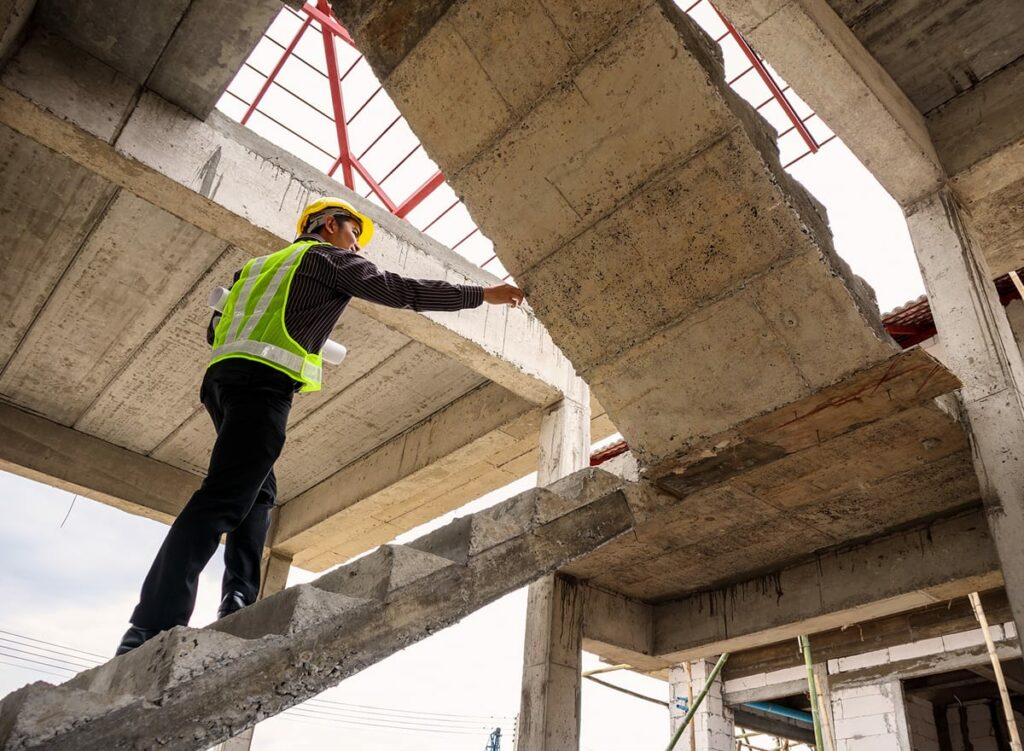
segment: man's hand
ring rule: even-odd
[[[524,293],[518,288],[512,285],[506,284],[493,286],[484,288],[484,302],[496,305],[510,305],[514,308],[523,302],[524,298]]]

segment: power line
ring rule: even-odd
[[[63,679],[67,679],[67,676],[61,674],[43,670],[16,663],[8,662],[4,660],[0,660],[0,664],[2,664],[31,671],[34,673],[50,675]]]
[[[63,663],[70,666],[81,670],[88,669],[95,666],[90,664],[81,664],[57,657],[53,657],[49,655],[22,649],[4,644],[0,644],[0,650],[7,650],[21,653],[34,657],[39,657],[45,659]],[[14,655],[6,655],[5,656],[11,657]]]
[[[0,656],[6,657],[50,668],[53,668],[67,671],[72,673],[76,672],[75,670],[45,662],[41,662],[18,656],[19,655],[12,655],[0,652]]]
[[[0,634],[5,634],[25,640],[44,644],[49,646],[81,653],[86,655],[104,660],[110,659],[109,655],[105,655],[86,651],[64,645],[57,644],[31,637],[0,629]]]
[[[343,702],[315,697],[302,704],[290,708],[282,714],[295,714],[308,720],[312,719],[344,725],[392,730],[396,732],[474,735],[485,733],[496,727],[510,727],[515,718],[509,716],[473,715],[402,710]],[[0,659],[0,663],[63,679],[68,677],[54,670],[73,674],[93,667],[107,660],[107,656],[1,629],[0,644],[0,656],[16,662]]]
[[[345,726],[363,727],[389,730],[394,732],[419,733],[435,733],[449,735],[463,735],[472,736],[485,734],[492,726],[484,726],[479,729],[448,729],[425,726],[425,727],[410,726],[376,723],[337,717],[300,705],[291,708],[283,713],[283,716],[297,716],[312,720],[317,720]]]
[[[316,697],[315,701],[318,701],[343,707],[348,707],[388,713],[396,713],[414,715],[421,715],[440,718],[445,717],[484,720],[491,723],[495,720],[511,720],[514,716],[479,715],[457,714],[453,714],[433,712],[420,712],[408,710],[397,710],[367,705],[348,703]]]

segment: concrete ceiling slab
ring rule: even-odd
[[[290,498],[326,478],[365,453],[426,418],[447,404],[484,382],[479,375],[417,343],[410,343],[372,371],[369,377],[358,380],[291,427],[287,444],[278,465],[280,469],[279,492],[282,499]]]
[[[163,320],[225,250],[224,242],[123,190],[114,199],[57,284],[0,379],[0,392],[9,400],[65,424],[74,424]]]
[[[35,13],[38,21],[51,31],[59,34],[80,49],[119,71],[136,83],[143,83],[153,68],[189,6],[189,0],[162,0],[140,3],[127,0],[38,0]]]
[[[74,425],[76,429],[117,445],[148,455],[195,412],[201,409],[198,399],[199,386],[211,352],[204,335],[211,311],[205,306],[211,289],[229,282],[233,274],[247,259],[247,254],[231,245],[212,265],[202,278],[192,287],[128,362],[124,364]]]
[[[864,45],[899,85],[921,112],[926,114],[1024,55],[1024,14],[1018,0],[993,0],[981,3],[970,0],[895,0],[889,3],[872,0],[829,0],[830,4]]]
[[[3,274],[4,284],[0,285],[0,306],[4,311],[4,325],[0,327],[0,369],[4,369],[44,305],[51,291],[103,214],[116,192],[116,187],[102,178],[5,127],[0,126],[0,245],[3,249]]]

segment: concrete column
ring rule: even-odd
[[[899,679],[892,677],[878,683],[842,688],[834,688],[831,692],[832,710],[835,721],[835,738],[837,747],[846,751],[913,751],[902,687]]]
[[[570,579],[556,574],[548,576],[530,585],[528,594],[521,703],[516,751],[575,751],[579,749],[580,726],[581,662],[583,608],[583,590]],[[538,486],[544,486],[589,465],[590,441],[589,388],[576,378],[568,395],[545,415],[542,422]]]
[[[1024,404],[1020,391],[1024,376],[1021,354],[995,290],[986,261],[970,235],[964,210],[950,191],[944,189],[908,210],[908,225],[929,296],[930,305],[944,350],[945,363],[962,381],[961,398],[969,424],[969,433],[988,522],[1000,561],[1015,622],[1019,633],[1024,633],[1024,510]]]
[[[735,751],[736,746],[733,714],[732,709],[725,705],[723,699],[723,681],[720,674],[716,679],[693,719],[676,746],[677,751]],[[696,697],[704,686],[715,664],[714,660],[700,660],[686,664],[672,666],[669,673],[670,695],[669,709],[670,715],[670,734],[674,734],[686,714],[691,696]]]
[[[591,441],[590,426],[590,400],[589,387],[580,379],[574,377],[563,400],[551,408],[543,417],[540,430],[540,455],[537,484],[542,487],[589,465]]]
[[[292,558],[270,551],[265,554],[262,564],[261,585],[258,599],[263,599],[286,589]],[[250,751],[255,730],[255,726],[246,730],[216,747],[215,751]]]
[[[1019,348],[1024,354],[1024,301],[1018,299],[1012,301],[1004,308],[1014,337]]]

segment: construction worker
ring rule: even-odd
[[[325,198],[308,205],[297,222],[298,240],[277,253],[250,260],[237,275],[219,317],[215,314],[208,337],[214,349],[199,394],[218,431],[206,477],[172,525],[143,583],[139,601],[116,653],[120,655],[134,649],[163,630],[187,624],[193,611],[199,575],[226,534],[225,569],[218,617],[223,617],[255,601],[259,590],[261,557],[277,492],[273,466],[284,445],[287,419],[295,391],[318,391],[321,384],[321,349],[353,296],[383,305],[416,310],[453,311],[477,307],[483,303],[518,306],[524,293],[510,284],[485,287],[406,278],[380,269],[359,254],[373,236],[373,222],[342,199]]]

